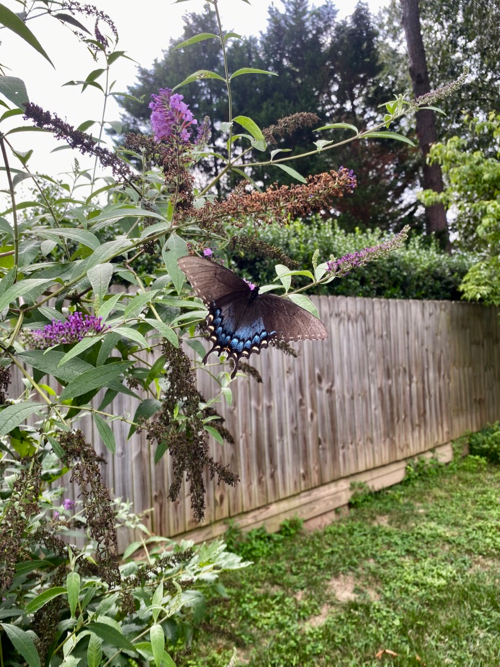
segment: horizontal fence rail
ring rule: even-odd
[[[207,479],[206,537],[211,536],[210,524],[254,512],[256,522],[264,507],[268,516],[274,505],[282,510],[297,505],[297,495],[346,477],[383,466],[426,451],[500,418],[500,326],[497,309],[462,302],[412,301],[325,296],[313,298],[330,337],[325,341],[308,341],[295,345],[296,360],[271,347],[249,360],[262,376],[263,384],[242,377],[233,383],[233,405],[218,405],[235,440],[234,446],[210,442],[211,454],[241,476],[235,489]],[[81,419],[80,427],[108,464],[102,467],[105,481],[116,496],[133,501],[136,513],[153,508],[145,521],[156,534],[174,537],[201,527],[193,518],[186,487],[174,503],[167,499],[171,478],[171,463],[167,453],[156,466],[153,461],[154,448],[142,432],[127,440],[128,425],[119,421],[112,423],[117,443],[116,455],[111,457],[102,444],[91,417]],[[114,414],[133,415],[138,402],[122,394],[107,409]],[[198,370],[198,387],[205,398],[214,395],[215,385],[207,373]],[[121,550],[135,537],[123,530],[119,540]],[[69,498],[78,495],[67,479]]]

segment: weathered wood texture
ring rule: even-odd
[[[296,344],[297,360],[271,348],[250,360],[263,377],[263,384],[240,377],[233,385],[233,406],[219,406],[236,441],[234,446],[211,443],[212,455],[239,473],[241,482],[233,489],[207,479],[207,517],[201,526],[193,520],[187,488],[183,488],[179,499],[173,503],[167,500],[172,468],[168,453],[157,466],[153,464],[153,448],[142,433],[127,441],[127,424],[113,423],[117,440],[116,457],[108,456],[89,417],[79,424],[98,451],[106,457],[105,479],[116,496],[132,500],[136,511],[153,508],[146,521],[156,534],[174,536],[202,528],[204,538],[220,532],[209,527],[230,517],[255,525],[260,519],[297,513],[301,502],[311,494],[309,517],[332,509],[327,490],[334,481],[392,464],[436,447],[500,417],[500,324],[497,310],[479,305],[453,302],[385,300],[338,297],[313,298],[329,333],[329,340]],[[133,415],[136,406],[123,395],[107,409],[115,414]],[[198,385],[205,398],[214,395],[214,385],[208,373],[198,370]],[[133,535],[121,534],[119,547],[123,548]],[[70,498],[76,492],[68,488]]]

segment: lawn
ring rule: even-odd
[[[426,667],[458,666],[493,667],[500,665],[500,468],[472,455],[444,467],[436,462],[414,466],[402,484],[375,494],[357,491],[351,511],[321,531],[304,532],[297,521],[284,524],[280,533],[272,537],[260,529],[243,542],[234,529],[227,536],[234,548],[255,564],[222,579],[229,596],[210,600],[206,619],[191,654],[177,657],[177,667],[226,667],[236,647],[235,664],[253,667],[326,666],[356,667],[384,665]]]

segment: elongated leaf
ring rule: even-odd
[[[210,426],[205,424],[204,428],[215,440],[221,444],[224,442],[222,437],[220,433],[214,428]]]
[[[291,282],[290,269],[284,265],[279,264],[274,267],[277,275],[284,286],[286,291],[290,290]]]
[[[91,249],[95,250],[101,246],[101,242],[93,233],[86,230],[74,229],[56,229],[52,230],[40,230],[40,236],[49,238],[58,237],[68,238],[69,239],[74,240]]]
[[[0,4],[0,23],[23,39],[25,41],[37,51],[53,65],[52,62],[36,37],[20,18],[13,12],[2,4]]]
[[[33,641],[29,634],[14,625],[4,623],[0,623],[14,646],[28,664],[29,667],[40,667],[40,659]]]
[[[26,279],[10,287],[0,298],[0,312],[11,303],[21,296],[26,294],[34,288],[53,282],[53,281],[46,279]]]
[[[106,320],[108,316],[112,311],[118,302],[123,296],[122,294],[117,294],[112,296],[103,303],[99,308],[97,314],[105,320]]]
[[[192,82],[202,79],[216,79],[221,81],[226,82],[225,78],[214,72],[207,70],[199,70],[188,76],[184,81],[179,84],[173,88],[174,91],[179,88]]]
[[[275,165],[297,180],[303,183],[307,183],[306,179],[298,172],[292,168],[286,165],[282,164],[275,163]]]
[[[62,357],[58,365],[61,366],[65,364],[70,360],[82,353],[97,343],[102,339],[102,336],[99,335],[86,337],[80,341],[67,353]]]
[[[42,404],[36,404],[27,401],[21,403],[7,406],[0,411],[0,436],[8,435],[12,430],[24,422],[29,415],[39,413],[43,407]]]
[[[158,624],[153,624],[150,630],[150,636],[152,649],[156,667],[160,667],[161,661],[163,656],[165,641],[164,632],[162,626]]]
[[[175,332],[168,325],[163,322],[151,318],[145,318],[145,321],[153,327],[160,333],[162,337],[166,338],[169,342],[177,348],[179,347],[179,340]]]
[[[92,632],[90,636],[90,639],[87,651],[87,663],[88,667],[99,667],[101,661],[102,655],[102,651],[101,647],[102,641],[96,634]]]
[[[125,326],[115,328],[113,333],[116,333],[123,337],[127,338],[136,342],[143,348],[149,348],[150,344],[143,335],[136,330]]]
[[[125,309],[123,316],[125,320],[136,317],[144,308],[148,304],[158,291],[159,290],[152,290],[144,293],[140,293],[135,296],[130,300]]]
[[[162,404],[159,400],[148,398],[150,399],[146,399],[140,403],[136,411],[134,416],[133,421],[137,423],[141,419],[148,419],[160,409]],[[129,438],[134,434],[137,428],[133,425],[129,429],[128,438]]]
[[[109,284],[113,275],[114,267],[112,263],[103,263],[105,264],[100,264],[90,269],[87,273],[90,282],[94,293],[94,308],[98,311],[102,302],[103,302],[108,290]]]
[[[212,39],[220,39],[217,35],[210,33],[202,33],[190,38],[175,46],[173,50],[177,50],[205,40]]]
[[[102,388],[108,385],[108,383],[119,377],[127,368],[131,362],[118,362],[95,368],[86,372],[68,384],[61,395],[61,400],[67,400],[79,396],[95,389]]]
[[[254,68],[250,68],[241,68],[236,71],[231,75],[230,80],[236,77],[241,75],[252,74],[262,74],[267,75],[278,76],[278,74],[273,72]]]
[[[4,294],[13,284],[17,274],[17,267],[12,267],[8,272],[2,279],[0,282],[0,296]]]
[[[331,129],[348,129],[352,130],[355,134],[359,134],[358,128],[357,128],[353,125],[346,123],[336,123],[332,124],[329,124],[316,129],[315,131],[321,131]]]
[[[188,250],[186,242],[176,234],[172,234],[166,243],[162,251],[162,255],[169,275],[178,293],[180,292],[185,281],[185,276],[178,266],[177,260],[182,257],[188,255]]]
[[[66,584],[68,596],[68,601],[72,618],[74,618],[78,602],[80,591],[80,575],[76,572],[69,572],[66,579]]]
[[[0,76],[0,93],[10,101],[24,111],[24,104],[30,101],[29,100],[27,90],[23,81],[17,77],[5,76]]]
[[[315,317],[319,318],[318,312],[316,308],[312,302],[307,296],[300,294],[291,294],[287,297],[297,305],[314,315]]]
[[[87,627],[87,629],[94,633],[99,637],[113,646],[118,648],[122,648],[132,652],[136,652],[133,645],[119,630],[112,626],[105,623],[97,622],[92,622]]]
[[[36,612],[51,600],[67,592],[66,587],[53,587],[43,592],[30,601],[26,607],[27,613],[31,614]]]
[[[117,240],[108,242],[101,245],[89,258],[87,266],[87,271],[88,271],[95,266],[104,263],[117,256],[130,247],[131,241],[124,239],[119,239]]]
[[[244,116],[237,116],[234,121],[243,126],[252,136],[252,137],[258,141],[262,141],[265,145],[265,139],[263,134],[261,130],[255,122],[251,118]]]
[[[102,439],[104,444],[109,451],[114,455],[116,451],[116,443],[113,431],[105,419],[100,415],[94,412],[94,418],[97,429]]]
[[[75,358],[63,366],[58,366],[65,355],[63,352],[51,350],[47,351],[39,350],[32,350],[25,352],[19,353],[19,358],[26,363],[43,372],[52,375],[62,382],[67,383],[79,376],[84,372],[94,368],[91,364],[80,359]]]
[[[364,135],[363,134],[363,138],[372,138],[376,139],[379,138],[392,139],[406,143],[412,146],[415,146],[414,142],[404,136],[394,132],[386,131],[378,131],[376,132],[370,132]]]

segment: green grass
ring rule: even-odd
[[[321,531],[309,533],[298,530],[297,522],[288,522],[278,536],[270,536],[260,529],[241,542],[233,528],[228,536],[233,548],[254,561],[254,566],[222,579],[230,597],[213,599],[209,603],[207,617],[189,655],[177,656],[178,667],[227,667],[236,646],[237,664],[252,667],[352,667],[384,665],[426,667],[458,666],[497,667],[500,662],[500,469],[477,457],[469,457],[448,466],[421,464],[413,467],[405,483],[376,494],[359,491],[351,512]],[[398,655],[376,655],[387,649]]]

